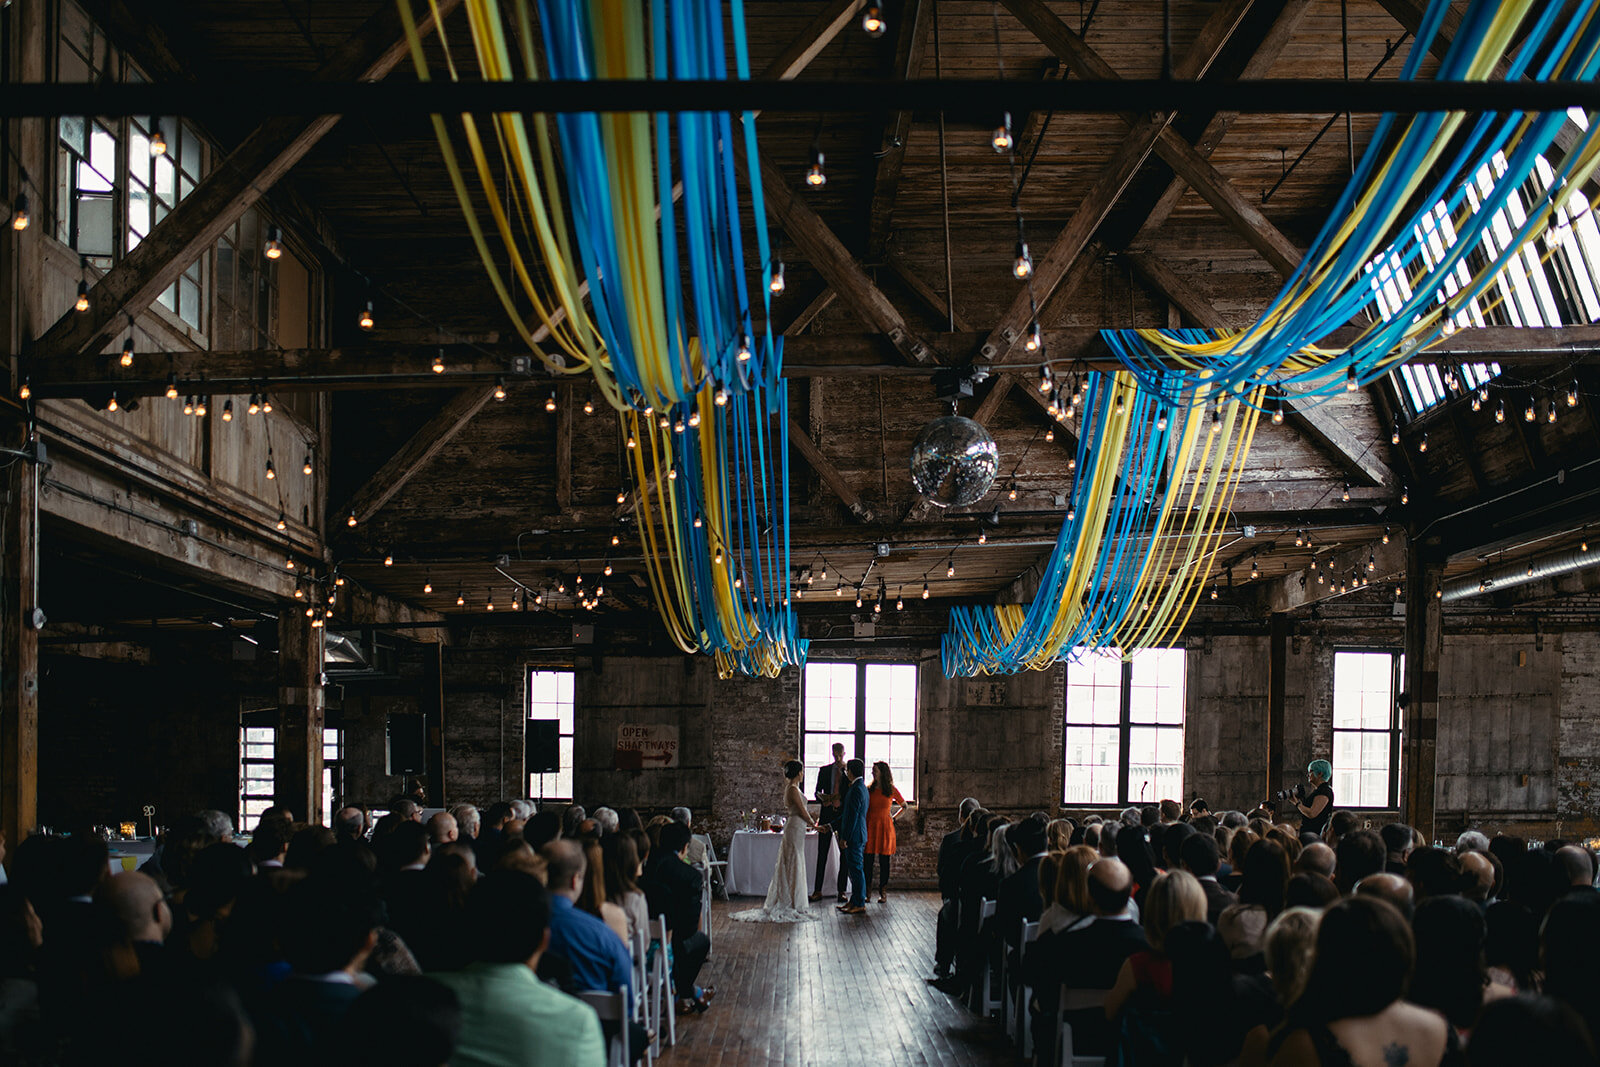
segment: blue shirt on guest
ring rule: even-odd
[[[623,941],[601,919],[577,908],[568,897],[551,893],[550,951],[566,960],[570,966],[573,980],[579,990],[611,992],[620,989],[626,990],[630,1009],[633,1001],[631,956]]]

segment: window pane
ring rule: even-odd
[[[854,730],[856,665],[852,663],[811,663],[806,665],[804,679],[805,705],[805,730]]]
[[[1115,724],[1120,722],[1121,656],[1113,650],[1088,651],[1077,650],[1068,665],[1068,702],[1067,721],[1072,723]]]
[[[1152,803],[1161,799],[1181,799],[1183,794],[1183,737],[1181,729],[1143,726],[1130,728],[1129,785],[1129,802]]]
[[[1116,803],[1119,758],[1119,730],[1114,727],[1088,727],[1068,726],[1065,731],[1065,759],[1064,802],[1071,804]]]
[[[852,758],[855,741],[853,732],[846,733],[808,732],[803,737],[802,760],[807,769],[807,782],[803,790],[809,798],[811,785],[815,780],[816,772],[826,765],[832,762],[832,744],[837,743],[844,745],[846,758]]]
[[[915,798],[916,739],[913,734],[868,734],[865,739],[865,753],[864,758],[869,770],[869,782],[871,764],[881,760],[889,764],[894,784],[908,801]]]
[[[917,667],[911,664],[868,664],[865,669],[866,681],[865,703],[866,729],[905,731],[915,730]]]
[[[1389,652],[1336,652],[1334,659],[1334,724],[1335,728],[1364,727],[1370,729],[1388,729],[1393,707],[1392,692],[1394,654]]]

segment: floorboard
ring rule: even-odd
[[[756,897],[714,902],[712,916],[714,947],[700,980],[717,986],[718,994],[709,1013],[678,1019],[678,1047],[663,1052],[664,1063],[726,1067],[806,1067],[857,1062],[902,1065],[1017,1065],[1020,1061],[997,1021],[979,1019],[961,1004],[924,983],[931,973],[938,894],[927,892],[894,893],[887,904],[870,903],[868,915],[849,917],[837,914],[831,900],[814,905],[822,914],[821,922],[786,925],[735,923],[730,913],[760,905]]]

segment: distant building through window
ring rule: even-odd
[[[1071,805],[1153,804],[1162,799],[1183,800],[1186,650],[1153,648],[1134,651],[1125,660],[1119,650],[1075,650],[1067,666],[1064,742],[1063,804]]]

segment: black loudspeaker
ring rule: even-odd
[[[422,774],[425,770],[425,729],[424,716],[417,714],[395,714],[387,717],[386,727],[387,739],[387,762],[386,773],[392,775],[405,775]]]
[[[526,773],[550,773],[560,770],[558,739],[558,720],[528,719],[525,746]]]

